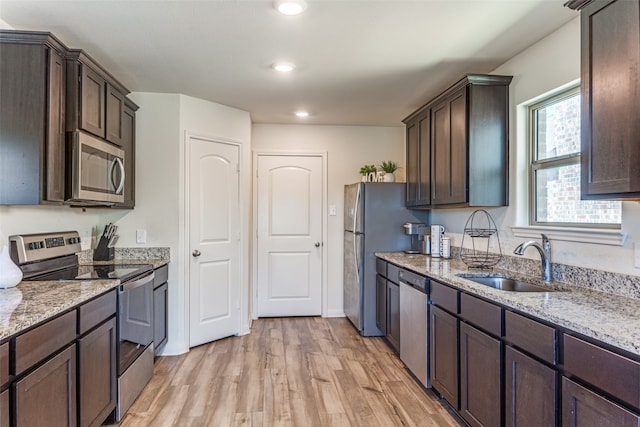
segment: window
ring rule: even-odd
[[[580,201],[580,93],[578,87],[551,97],[529,107],[530,112],[531,146],[530,180],[531,184],[531,197],[530,224],[535,225],[544,225],[582,227],[602,227],[619,228],[621,223],[621,201]]]

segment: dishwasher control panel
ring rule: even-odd
[[[419,290],[424,293],[429,293],[429,284],[430,280],[426,277],[410,271],[402,269],[400,269],[399,274],[399,281],[406,284],[411,286]]]

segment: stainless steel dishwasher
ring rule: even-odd
[[[428,307],[428,300],[427,296],[429,281],[426,277],[406,270],[401,269],[399,273],[400,297],[400,358],[416,378],[421,382],[423,386],[429,388],[430,384],[428,372]]]

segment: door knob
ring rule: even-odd
[[[200,251],[196,249],[196,251],[195,249],[192,253],[192,254],[194,257],[198,257],[202,254],[201,253]]]
[[[320,242],[316,242],[314,246],[316,247],[320,247]]]

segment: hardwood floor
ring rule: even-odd
[[[442,406],[431,392],[425,393],[410,376],[402,363],[381,338],[362,338],[345,318],[264,318],[253,322],[251,333],[245,336],[228,338],[195,348],[185,355],[162,357],[157,361],[153,378],[119,425],[124,427],[143,426],[368,426],[454,426],[460,425]]]

